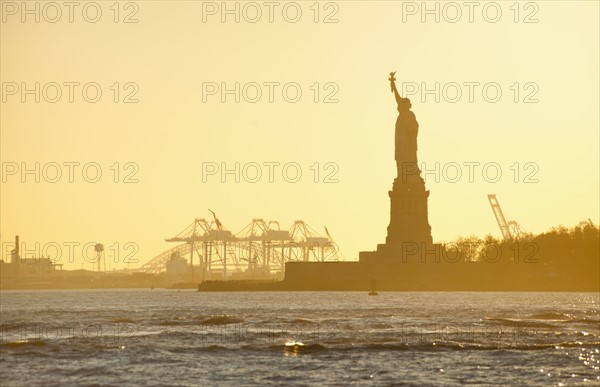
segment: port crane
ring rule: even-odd
[[[162,253],[142,266],[139,271],[150,273],[159,273],[165,270],[166,264],[174,253],[183,256],[189,255],[192,278],[194,278],[194,254],[198,257],[200,265],[200,280],[223,279],[230,277],[239,277],[242,272],[247,277],[267,277],[273,275],[283,275],[286,262],[297,261],[338,261],[342,256],[327,230],[327,237],[322,237],[302,220],[296,220],[289,230],[282,229],[279,222],[256,218],[235,235],[224,226],[213,211],[209,209],[212,215],[212,220],[197,218],[181,232],[174,237],[166,239],[167,242],[184,242]]]
[[[505,217],[498,201],[495,194],[488,194],[488,199],[492,208],[494,215],[499,226],[504,239],[510,240],[514,240],[519,239],[522,235],[522,231],[519,224],[515,221],[507,221]]]
[[[214,222],[218,230],[221,231],[223,230],[223,228],[222,224],[217,217],[214,211],[213,211],[209,209],[207,210],[212,213],[214,220]]]
[[[226,230],[218,219],[213,211],[209,210],[213,215],[214,221],[210,222],[203,218],[198,218],[175,237],[165,240],[169,242],[184,242],[190,245],[189,251],[190,253],[190,262],[192,274],[192,278],[194,278],[193,254],[195,250],[199,257],[203,276],[204,276],[207,269],[210,269],[211,262],[209,258],[213,250],[213,244],[218,241],[223,242],[225,247],[227,241],[233,239],[233,235],[230,231]],[[214,252],[223,263],[223,268],[226,273],[227,268],[226,259],[226,251],[224,248],[223,251],[218,250]],[[202,245],[204,252],[200,252],[197,248],[198,244]],[[204,256],[204,262],[201,260]]]

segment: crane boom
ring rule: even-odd
[[[215,224],[217,227],[218,231],[222,231],[222,225],[221,223],[214,212],[212,210],[208,209],[212,214],[214,219]]]
[[[499,226],[504,239],[514,239],[509,228],[509,225],[505,218],[501,208],[495,194],[488,194],[488,199],[492,208],[494,215]]]

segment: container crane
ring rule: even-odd
[[[522,235],[522,231],[519,225],[516,221],[507,221],[503,213],[495,194],[488,194],[488,199],[492,208],[494,215],[499,226],[504,239],[511,240],[519,239]]]

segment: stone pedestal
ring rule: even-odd
[[[387,228],[387,235],[385,244],[378,245],[377,250],[368,252],[359,252],[359,261],[376,261],[405,260],[407,254],[414,255],[415,247],[420,252],[432,248],[436,248],[432,241],[431,228],[428,221],[428,203],[429,191],[425,190],[425,185],[418,169],[414,170],[412,174],[403,173],[394,181],[393,188],[389,191],[390,203],[390,222]]]
[[[390,201],[390,221],[387,231],[386,244],[398,244],[403,242],[432,243],[431,228],[428,222],[428,203],[429,191],[425,190],[425,186],[423,180],[419,177],[417,181],[407,182],[403,182],[396,178],[393,188],[389,193]]]

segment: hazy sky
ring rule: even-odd
[[[326,225],[347,259],[357,259],[359,251],[371,250],[384,241],[389,220],[389,196],[395,174],[394,129],[397,111],[388,80],[389,71],[396,71],[398,88],[410,99],[419,124],[418,153],[429,193],[429,217],[434,241],[449,241],[460,235],[501,235],[485,195],[496,193],[507,218],[517,220],[524,230],[537,233],[559,224],[570,226],[589,218],[599,222],[599,3],[595,1],[475,2],[470,7],[461,2],[416,2],[391,1],[283,2],[227,2],[228,14],[220,2],[183,1],[81,2],[70,8],[62,3],[28,2],[28,14],[19,2],[2,1],[0,40],[2,189],[0,211],[2,258],[6,259],[16,233],[31,251],[37,243],[63,245],[62,262],[66,268],[81,268],[81,245],[99,241],[119,252],[119,268],[128,252],[142,264],[173,245],[164,241],[198,218],[211,218],[208,208],[215,211],[226,228],[236,233],[256,218],[279,221],[285,230],[300,218],[322,234]],[[74,263],[70,264],[66,243],[76,242]],[[34,171],[39,162],[39,173],[22,174],[24,167]],[[140,250],[123,247],[133,242]],[[223,167],[234,172],[222,175]]]

